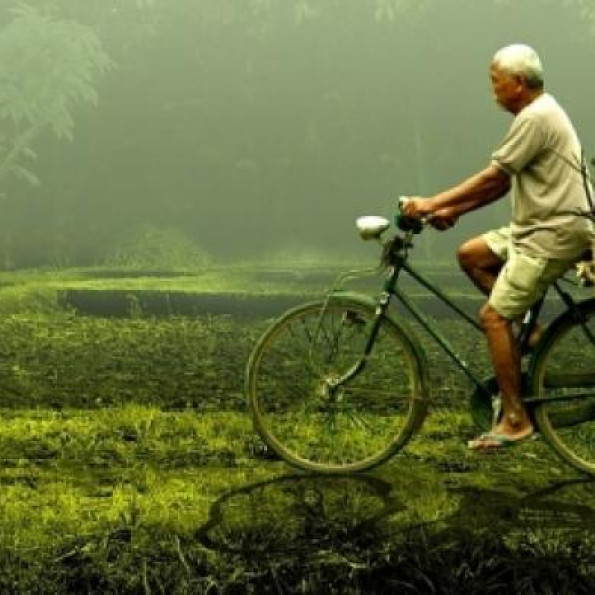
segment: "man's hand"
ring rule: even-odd
[[[401,208],[403,214],[408,217],[421,219],[431,214],[433,210],[431,201],[428,199],[420,197],[402,197]]]
[[[435,211],[430,217],[428,221],[429,224],[436,229],[442,231],[447,230],[453,227],[456,223],[459,217],[451,211],[454,211],[449,207],[445,207],[445,208]]]
[[[402,212],[405,216],[415,218],[426,218],[429,224],[436,229],[441,230],[446,230],[451,228],[456,224],[458,217],[454,212],[453,207],[445,207],[438,210],[434,210],[433,200],[420,197],[406,197],[402,204]]]

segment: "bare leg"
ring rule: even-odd
[[[523,438],[533,433],[533,427],[520,398],[522,389],[520,356],[512,329],[512,321],[504,318],[490,306],[485,304],[479,314],[485,332],[497,382],[502,400],[502,416],[491,429],[491,433],[503,436],[513,440]],[[491,250],[480,235],[467,241],[458,248],[457,256],[461,268],[480,291],[486,295],[490,294],[492,288],[503,265],[504,261]],[[497,441],[481,440],[477,448],[487,448],[500,446]]]
[[[488,296],[498,275],[498,274],[504,263],[504,261],[492,251],[482,237],[478,236],[467,241],[458,248],[457,255],[458,260],[461,268],[480,291]]]
[[[502,399],[502,417],[492,429],[492,433],[502,435],[513,440],[523,438],[533,433],[533,426],[520,398],[521,392],[521,374],[520,355],[512,331],[512,325],[511,321],[503,317],[487,303],[480,312],[480,317],[485,331],[497,381],[499,386]],[[489,441],[484,441],[482,447],[498,446],[498,444],[490,444]]]

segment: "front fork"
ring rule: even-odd
[[[378,300],[372,325],[369,336],[364,349],[364,352],[357,362],[342,376],[335,378],[327,378],[325,383],[331,394],[332,394],[344,384],[356,377],[366,366],[368,357],[371,353],[379,332],[381,323],[385,315],[389,305],[391,296],[397,281],[401,266],[395,265],[392,269]]]

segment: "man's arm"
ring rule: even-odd
[[[493,163],[489,166],[464,181],[460,184],[436,195],[430,199],[432,203],[432,212],[445,209],[451,210],[451,215],[458,216],[486,205],[505,195],[509,190],[511,185],[509,174]]]
[[[407,216],[420,217],[431,214],[435,214],[439,217],[456,219],[463,214],[486,205],[505,195],[510,190],[510,175],[493,163],[484,169],[465,180],[460,184],[426,199],[414,198],[406,202],[404,206],[404,212]]]

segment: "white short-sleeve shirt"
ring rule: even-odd
[[[512,217],[511,221],[512,241],[518,250],[538,256],[557,259],[572,259],[589,247],[594,235],[593,225],[585,218],[565,213],[569,211],[589,209],[589,205],[580,169],[581,161],[581,147],[575,129],[566,113],[551,95],[543,93],[516,115],[508,132],[492,155],[492,161],[511,176],[512,186]]]

